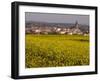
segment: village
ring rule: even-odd
[[[84,31],[80,29],[80,26],[77,20],[74,25],[70,27],[63,26],[59,24],[57,25],[55,25],[52,27],[48,25],[42,25],[44,24],[40,25],[42,24],[35,25],[31,24],[32,25],[29,24],[28,26],[27,24],[25,30],[26,34],[62,34],[75,35],[81,35],[88,36],[89,34],[89,30],[86,30]],[[28,27],[29,26],[31,27]]]

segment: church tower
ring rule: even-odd
[[[76,27],[78,30],[79,26],[78,21],[76,21],[75,25],[75,29]]]

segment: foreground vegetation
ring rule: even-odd
[[[89,65],[89,36],[75,35],[26,35],[25,41],[26,40],[25,44],[26,44],[25,48],[26,52],[25,57],[25,64],[26,68],[43,67],[49,67],[66,66],[76,66],[85,65]]]

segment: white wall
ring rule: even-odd
[[[14,80],[10,78],[10,70],[11,66],[10,68],[11,62],[10,64],[11,60],[11,2],[15,0],[1,0],[0,3],[0,81],[12,81]],[[98,14],[100,14],[100,0],[20,0],[23,1],[37,2],[52,3],[65,4],[80,5],[94,6],[98,6]],[[53,81],[95,81],[93,80],[98,81],[100,80],[100,74],[97,75],[90,75],[74,76],[58,77],[48,78],[44,78],[34,79],[34,81],[48,81],[46,80],[50,81],[52,80]],[[100,54],[99,56],[100,51],[100,49],[98,55],[99,60],[98,61],[100,62]],[[26,81],[33,81],[33,79],[26,79]],[[98,22],[100,21],[100,15],[98,15]],[[98,23],[98,30],[100,31],[100,28],[99,29],[100,23]],[[99,36],[98,41],[100,41],[100,37]],[[98,48],[100,47],[100,43],[97,44],[99,44]],[[97,64],[99,64],[99,69],[100,67],[100,63]],[[100,35],[100,33],[99,31],[98,35]],[[100,70],[99,71],[100,73]]]

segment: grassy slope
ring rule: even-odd
[[[26,53],[25,59],[26,63],[25,61],[26,64],[25,64],[27,68],[38,67],[49,67],[66,66],[71,66],[84,65],[88,65],[89,63],[89,38],[88,36],[72,35],[73,36],[69,35],[26,35],[26,49],[25,47]]]

